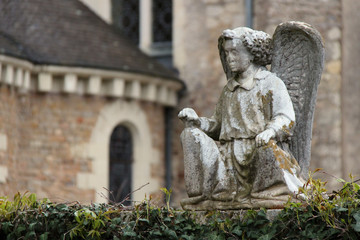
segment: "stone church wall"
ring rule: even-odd
[[[150,130],[151,142],[150,142],[154,157],[150,165],[151,170],[150,179],[156,183],[156,190],[163,184],[164,174],[164,131],[163,106],[158,104],[135,100],[117,100],[113,98],[82,96],[74,94],[49,94],[33,93],[21,94],[8,87],[2,86],[0,96],[0,174],[0,195],[6,195],[11,196],[18,191],[22,192],[27,191],[37,193],[39,197],[47,197],[54,201],[60,202],[67,201],[79,201],[83,203],[89,203],[99,199],[92,186],[83,187],[84,183],[78,175],[94,173],[94,160],[88,152],[95,150],[89,144],[93,130],[98,120],[101,110],[108,105],[117,102],[131,102],[140,111],[145,115]],[[142,168],[136,168],[134,174],[143,175]],[[156,195],[160,195],[158,191],[150,190]],[[142,195],[137,200],[141,200],[146,196]],[[4,143],[4,138],[6,138],[6,147]],[[100,176],[105,179],[109,176]],[[122,115],[121,111],[116,113]],[[103,158],[104,162],[109,160]],[[145,186],[144,191],[148,192]]]
[[[312,148],[312,160],[310,169],[321,168],[328,173],[343,178],[342,141],[342,97],[341,93],[342,79],[342,24],[343,20],[341,0],[333,0],[316,1],[310,0],[299,1],[291,0],[254,0],[254,28],[272,34],[279,23],[290,20],[303,21],[313,25],[321,34],[325,44],[326,60],[323,76],[319,86],[314,121]],[[175,2],[176,13],[174,23],[174,62],[180,73],[180,77],[187,83],[187,91],[178,110],[191,105],[201,116],[210,116],[215,106],[217,99],[226,80],[219,59],[217,47],[217,39],[223,29],[245,26],[245,6],[244,1],[206,0],[199,1],[181,0]],[[183,171],[181,146],[178,136],[174,141],[174,173],[174,184],[173,188],[177,190],[175,203],[184,196]],[[335,179],[323,174],[319,177],[330,181],[329,187],[337,187]],[[175,137],[180,135],[183,126],[179,120],[175,119],[176,129]]]
[[[14,153],[18,152],[18,148],[15,147],[14,140],[19,135],[17,129],[15,128],[16,124],[17,100],[14,93],[11,89],[5,88],[0,88],[0,185],[6,182],[9,175],[9,169],[16,165],[14,157]]]
[[[343,73],[342,96],[343,138],[343,160],[344,164],[343,169],[343,173],[344,177],[351,172],[358,176],[354,179],[359,179],[360,175],[359,155],[360,143],[360,108],[358,102],[359,102],[360,84],[359,78],[360,48],[360,17],[359,13],[360,5],[360,1],[354,0],[342,0],[343,18],[343,29],[342,33],[343,37],[342,42],[342,51],[343,55],[342,59]]]
[[[254,18],[255,28],[269,33],[273,33],[277,25],[282,22],[293,20],[307,22],[316,28],[322,36],[325,46],[325,66],[318,90],[317,102],[315,112],[313,128],[312,151],[310,171],[316,168],[323,168],[324,171],[335,176],[342,177],[342,140],[341,91],[341,70],[342,51],[341,47],[342,27],[342,12],[340,0],[330,0],[318,1],[308,0],[300,1],[278,0],[271,1],[263,0],[256,0],[254,7]],[[330,187],[336,187],[336,182],[334,178],[324,175],[318,175],[324,179],[328,179]]]

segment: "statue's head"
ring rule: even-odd
[[[222,62],[225,72],[229,75],[229,71],[233,72],[234,69],[229,62],[228,56],[227,54],[229,49],[228,49],[231,45],[235,48],[238,53],[245,51],[244,56],[238,56],[238,61],[247,61],[247,54],[252,64],[256,64],[261,66],[265,66],[271,63],[271,58],[272,54],[271,49],[271,37],[267,33],[260,31],[253,30],[249,28],[244,27],[240,27],[232,30],[228,29],[223,31],[222,35],[219,37],[218,44],[220,54]]]

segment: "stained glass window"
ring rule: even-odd
[[[121,202],[131,192],[132,176],[133,145],[132,140],[131,132],[125,126],[119,125],[114,129],[110,139],[110,150],[109,148],[110,156],[109,172],[110,174],[110,190],[113,194],[110,194],[110,200],[116,202]],[[122,204],[126,205],[130,205],[131,201],[127,201]]]
[[[153,42],[171,42],[172,40],[172,0],[153,0],[152,4],[153,8]]]
[[[140,13],[139,8],[139,0],[112,0],[112,14],[113,24],[118,27],[123,34],[132,40],[138,45],[140,37],[139,26]]]

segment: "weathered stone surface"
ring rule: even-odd
[[[272,61],[271,70],[280,78],[284,81],[291,97],[292,102],[294,106],[296,118],[296,125],[294,130],[294,134],[289,143],[291,152],[300,164],[303,178],[307,178],[310,163],[311,149],[312,127],[317,91],[324,65],[324,47],[320,33],[310,25],[302,22],[296,22],[290,21],[279,25],[275,31],[273,38],[274,45],[273,50],[274,55]]]
[[[278,24],[284,21],[289,21],[294,20],[307,22],[313,26],[320,32],[324,39],[325,47],[330,42],[334,40],[328,38],[328,32],[334,28],[338,28],[343,36],[343,30],[342,23],[346,20],[349,32],[356,40],[356,24],[358,23],[355,4],[356,0],[351,1],[331,0],[316,1],[310,0],[297,1],[295,0],[258,0],[254,2],[254,28],[261,30],[265,30],[269,33],[273,32]],[[342,139],[348,139],[348,136],[353,136],[352,140],[357,138],[349,132],[345,134],[340,127],[349,125],[342,123],[341,104],[334,104],[335,99],[347,98],[348,94],[341,95],[342,78],[341,74],[328,74],[325,80],[323,76],[319,86],[314,121],[311,158],[312,159],[310,169],[322,168],[328,173],[335,176],[341,176],[346,177],[348,173],[343,173],[343,147]],[[340,187],[335,178],[323,174],[318,176],[328,183],[328,189],[334,189]],[[346,64],[346,69],[341,70],[345,73],[355,73],[357,68]],[[331,138],[330,134],[335,128],[342,133],[342,137],[336,138]],[[326,51],[326,63],[332,60],[331,54]],[[344,12],[345,7],[354,11],[353,15]],[[354,64],[358,62],[356,57],[352,57],[350,62]],[[347,46],[351,49],[353,45],[346,41]],[[336,82],[336,86],[329,86],[330,82]],[[350,83],[349,87],[357,94],[356,88],[350,87]],[[355,53],[356,51],[349,50],[348,53]],[[325,118],[330,114],[332,118]],[[346,104],[345,104],[342,106],[351,106]],[[352,144],[347,146],[354,146]],[[343,116],[349,116],[348,114]]]
[[[184,151],[185,179],[186,188],[189,198],[181,201],[182,208],[189,210],[201,210],[255,208],[265,207],[270,208],[280,208],[286,201],[289,194],[296,194],[304,182],[300,175],[301,167],[306,173],[309,165],[312,123],[317,87],[320,80],[324,58],[323,47],[319,33],[309,25],[297,22],[289,22],[278,26],[272,42],[268,34],[247,28],[237,28],[233,30],[225,30],[219,39],[219,48],[220,56],[228,82],[225,86],[211,118],[199,117],[193,109],[185,108],[177,115],[185,124],[185,128],[181,135],[181,139]],[[277,76],[269,72],[264,67],[270,63]],[[298,120],[298,126],[295,127],[295,112]],[[220,140],[220,146],[216,145],[215,140]],[[292,155],[298,157],[299,165]],[[274,53],[270,51],[273,42]],[[282,81],[276,76],[283,77]],[[295,129],[295,136],[291,135]],[[290,92],[286,89],[285,83]]]
[[[216,212],[215,213],[217,218],[224,220],[228,219],[232,219],[233,220],[238,219],[242,220],[247,216],[248,212],[249,211],[245,209],[241,209],[239,210],[228,210],[224,211],[220,210]],[[213,218],[214,214],[209,214],[209,211],[197,211],[192,213],[190,217],[197,223],[200,224],[208,224],[209,220],[209,218]],[[280,209],[268,209],[266,212],[266,217],[271,221],[272,221],[279,215],[282,210]],[[134,211],[132,210],[124,210],[119,213],[126,222],[128,218],[129,220],[134,213]],[[181,214],[183,211],[179,210],[181,211],[177,211],[177,214]],[[254,210],[257,211],[259,210]]]
[[[358,10],[360,7],[360,1],[352,0],[348,0],[346,1],[342,1],[342,6],[344,19],[343,22],[343,68],[342,95],[342,117],[343,121],[342,125],[343,129],[342,145],[343,149],[343,178],[348,177],[349,172],[357,176],[356,180],[360,175],[359,157],[360,141],[360,108],[358,107],[360,88],[359,73],[360,33],[358,30],[360,27],[360,17]]]
[[[173,51],[174,63],[179,71],[181,79],[185,80],[187,87],[187,93],[180,104],[178,110],[186,106],[192,106],[201,115],[211,115],[219,95],[226,79],[218,55],[216,43],[219,35],[223,29],[236,27],[245,25],[245,17],[244,0],[233,0],[229,1],[217,0],[204,0],[200,1],[186,0],[174,0],[173,2],[175,11],[173,22],[174,30],[173,47]],[[184,180],[184,174],[183,155],[180,141],[178,137],[181,133],[183,126],[180,121],[174,120],[174,125],[173,172],[173,193],[172,198],[174,204],[178,204],[186,195]],[[215,19],[207,14],[206,8],[214,4],[218,5],[224,8],[232,8],[233,12],[226,11],[226,14]]]

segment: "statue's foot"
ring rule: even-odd
[[[181,200],[181,202],[180,202],[182,206],[187,205],[197,204],[198,203],[207,199],[208,198],[204,195],[200,195],[200,196],[193,197]]]
[[[229,192],[223,191],[222,192],[218,192],[213,194],[212,193],[211,200],[217,201],[228,202],[234,201],[236,194],[236,192],[231,192],[233,193]]]

